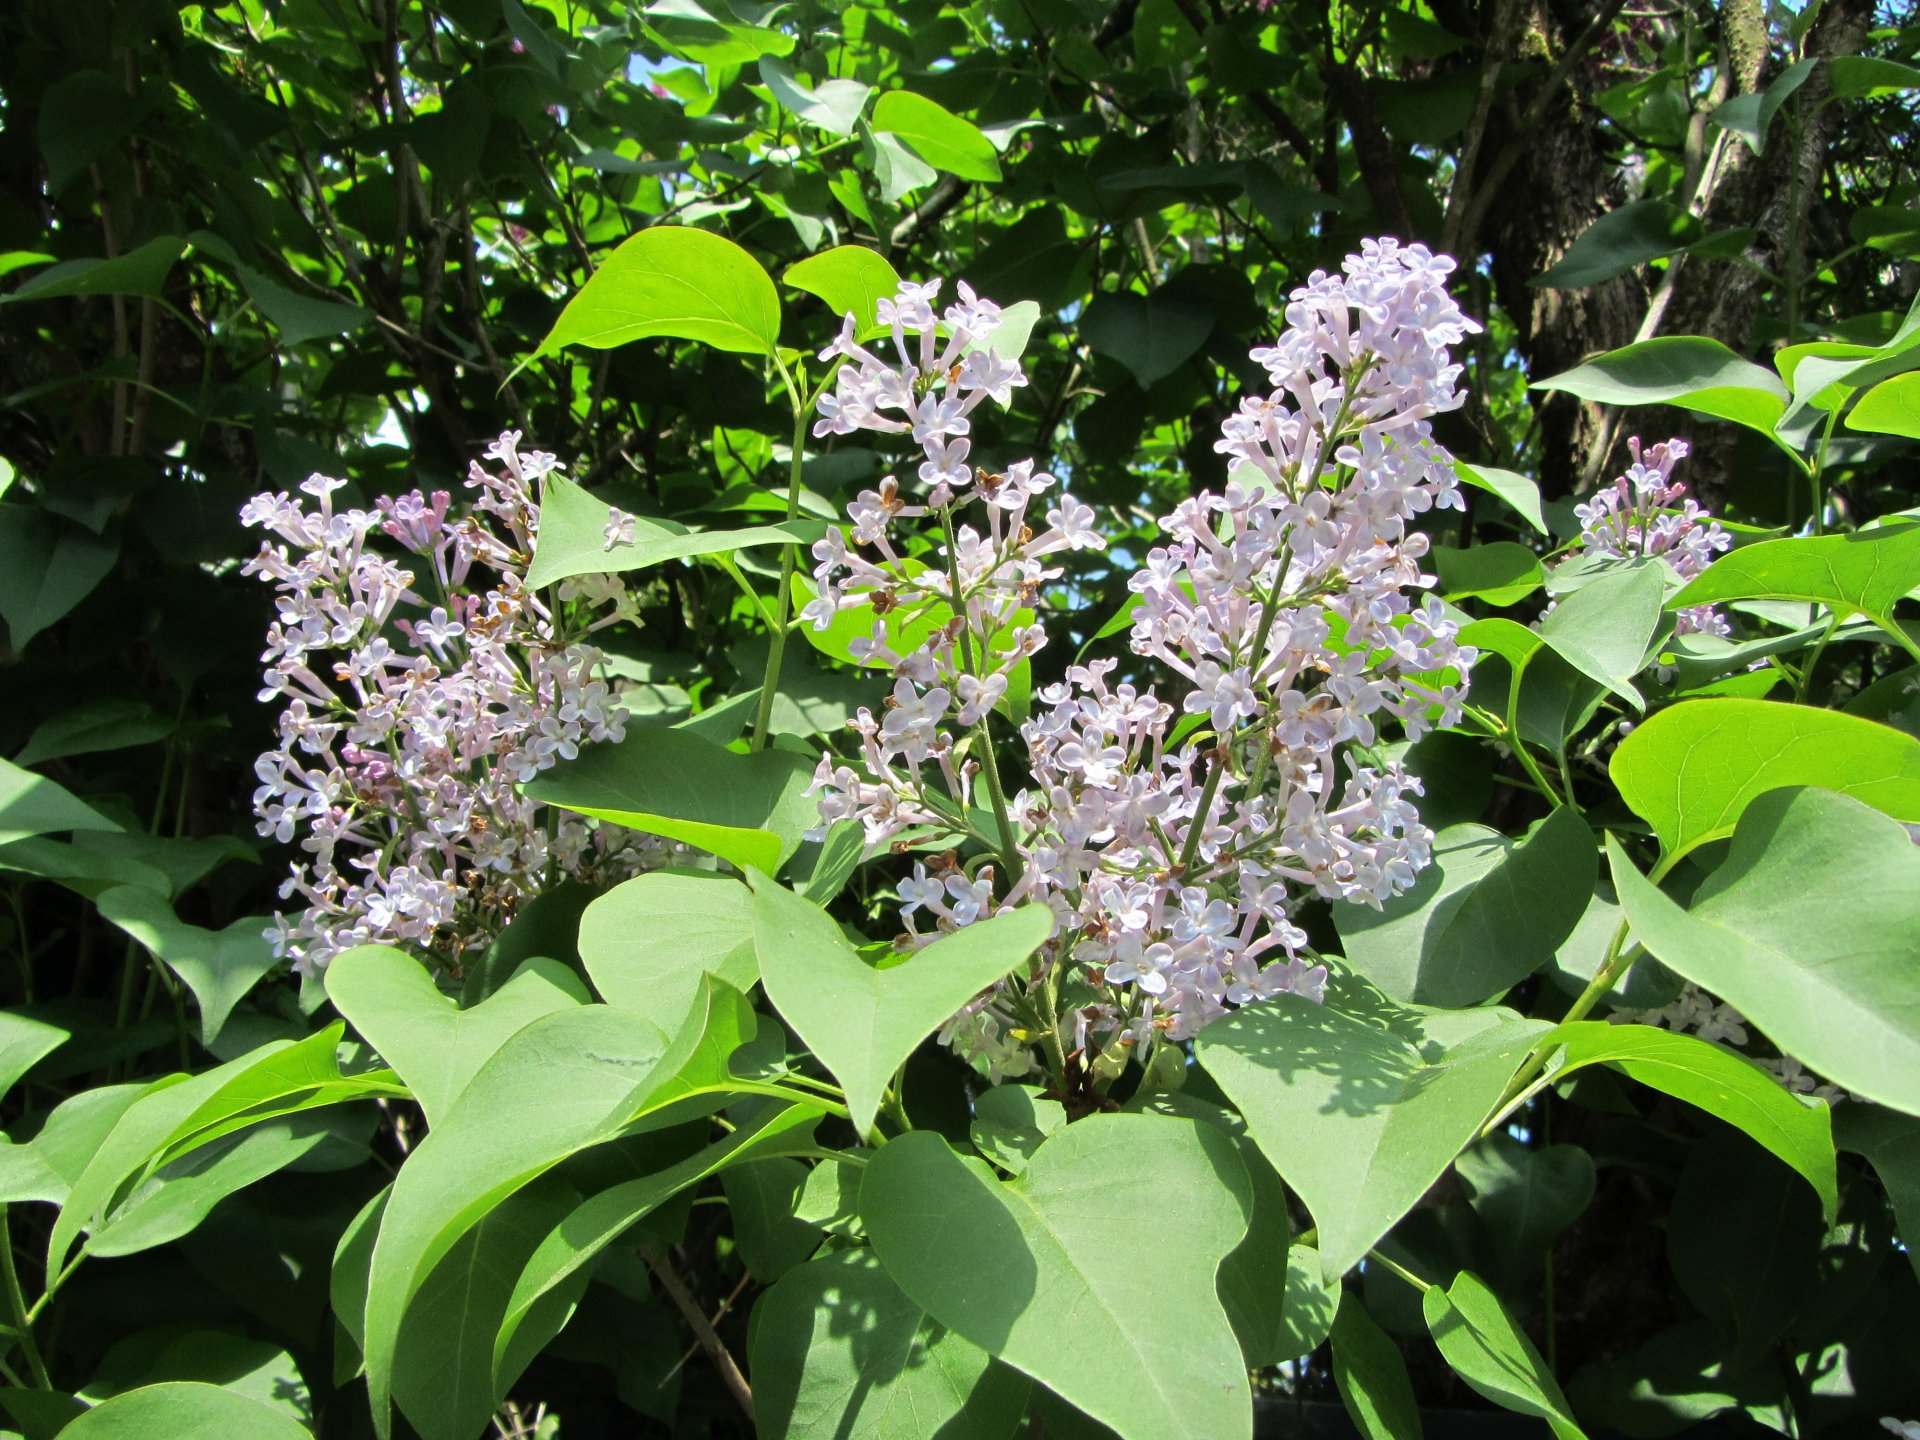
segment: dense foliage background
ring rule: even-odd
[[[1539,558],[1579,533],[1571,504],[1624,468],[1628,436],[1691,438],[1690,489],[1736,531],[1840,531],[1920,504],[1911,440],[1834,424],[1815,406],[1783,444],[1728,420],[1527,388],[1596,354],[1662,335],[1703,335],[1758,361],[1810,340],[1874,347],[1895,338],[1920,286],[1914,111],[1920,29],[1898,5],[1509,0],[1301,4],[1240,0],[993,0],[972,4],[322,0],[177,6],[154,0],[27,0],[0,13],[0,750],[122,827],[90,833],[0,810],[4,1121],[0,1174],[26,1294],[40,1295],[47,1227],[65,1185],[29,1175],[20,1152],[48,1110],[84,1090],[204,1067],[330,1020],[320,988],[278,975],[262,940],[288,854],[253,832],[251,757],[273,743],[272,712],[255,701],[267,591],[239,574],[242,502],[324,471],[362,499],[451,485],[501,428],[521,430],[603,498],[695,527],[752,524],[782,512],[792,417],[758,359],[670,339],[528,359],[612,248],[652,224],[698,225],[738,241],[773,273],[838,243],[875,248],[905,277],[960,277],[1004,305],[1037,301],[1026,388],[975,434],[978,455],[1036,457],[1096,507],[1112,543],[1042,597],[1061,639],[1035,663],[1053,679],[1075,652],[1124,655],[1124,637],[1098,635],[1165,509],[1226,475],[1217,426],[1263,380],[1246,351],[1274,334],[1286,291],[1380,233],[1460,256],[1455,293],[1486,328],[1465,355],[1468,406],[1439,420],[1440,438],[1490,482],[1431,523],[1443,593],[1475,613],[1537,614]],[[1916,1194],[1917,1122],[1864,1104],[1835,1222],[1784,1166],[1698,1110],[1598,1072],[1533,1100],[1513,1138],[1439,1180],[1386,1245],[1430,1279],[1469,1265],[1492,1276],[1595,1433],[1670,1434],[1715,1414],[1725,1433],[1852,1436],[1920,1409],[1920,1291],[1889,1206]],[[175,1243],[87,1263],[34,1323],[53,1390],[91,1399],[160,1378],[228,1381],[337,1437],[371,1434],[354,1351],[327,1302],[336,1242],[407,1153],[409,1101],[342,1108],[323,1147],[242,1187],[208,1188]],[[682,1312],[697,1309],[743,1357],[753,1294],[813,1249],[793,1200],[739,1184],[704,1194],[653,1237],[684,1305],[634,1265],[609,1267],[500,1413],[503,1435],[744,1434],[736,1402]],[[665,726],[758,685],[768,641],[739,575],[710,560],[647,572],[639,628],[608,641],[635,716]],[[1908,654],[1869,627],[1829,646],[1818,630],[1772,652],[1779,695],[1920,734]],[[1548,811],[1512,751],[1445,734],[1422,753],[1430,820],[1522,833]],[[1354,1284],[1404,1355],[1423,1405],[1483,1406],[1433,1349],[1411,1290],[1377,1266]],[[782,729],[830,739],[876,684],[809,654],[789,657]],[[1624,815],[1605,775],[1620,706],[1589,727],[1552,782],[1610,823]],[[802,511],[826,520],[882,463],[853,445],[806,456]],[[1266,1396],[1333,1399],[1325,1326],[1304,1326],[1306,1358],[1260,1372]],[[59,1428],[14,1347],[1,1402],[29,1437]],[[815,350],[837,323],[821,302],[788,290],[782,343]],[[882,933],[889,874],[861,872],[835,912]],[[1585,980],[1547,967],[1513,1001],[1551,1016]],[[880,125],[875,102],[903,92],[937,103],[934,118]],[[1538,527],[1496,495],[1507,471],[1537,481]],[[740,554],[745,583],[770,591],[778,561]]]

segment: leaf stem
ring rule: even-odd
[[[1395,1261],[1378,1249],[1373,1249],[1368,1252],[1368,1261],[1379,1263],[1384,1268],[1423,1294],[1435,1287]]]
[[[1814,647],[1811,655],[1804,664],[1795,683],[1795,703],[1805,704],[1816,668],[1842,619],[1842,613],[1837,609]]]
[[[1567,802],[1563,802],[1531,755],[1518,729],[1517,714],[1522,678],[1529,660],[1522,660],[1515,668],[1510,683],[1507,708],[1503,728],[1506,742],[1541,792],[1550,802],[1557,806]]]
[[[25,1354],[37,1387],[44,1390],[52,1390],[50,1377],[32,1332],[32,1318],[27,1310],[13,1255],[7,1206],[0,1202],[0,1278],[4,1281],[9,1314],[15,1322],[12,1328]]]

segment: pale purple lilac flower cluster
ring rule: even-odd
[[[509,431],[485,453],[499,468],[471,467],[472,505],[457,508],[446,490],[379,499],[374,509],[335,509],[332,496],[345,482],[315,475],[298,487],[315,505],[283,492],[257,495],[241,510],[242,521],[271,535],[244,570],[275,585],[278,617],[268,630],[262,701],[282,700],[279,744],[256,760],[258,832],[306,851],[280,892],[302,908],[279,916],[268,935],[277,953],[310,974],[337,952],[365,942],[403,945],[454,966],[488,943],[523,900],[563,878],[617,879],[662,861],[658,840],[546,809],[514,789],[588,742],[621,738],[626,718],[599,672],[601,652],[571,637],[567,618],[522,583],[538,531],[540,478],[560,465],[551,454],[518,449],[519,434]],[[633,614],[632,601],[614,576],[593,576],[562,583],[559,607],[581,633]],[[382,538],[410,551],[422,576],[375,548]]]
[[[1131,650],[1177,676],[1177,705],[1119,676],[1115,660],[1072,667],[1023,726],[1032,780],[1008,802],[1009,834],[979,836],[1014,873],[918,865],[899,889],[910,935],[921,912],[943,931],[1028,900],[1049,904],[1060,921],[1048,962],[1073,962],[1092,995],[1072,1016],[1076,1044],[1102,1033],[1127,1046],[1189,1036],[1230,1008],[1288,991],[1317,997],[1325,978],[1291,913],[1303,893],[1376,904],[1407,888],[1429,860],[1431,836],[1413,806],[1418,780],[1370,755],[1385,716],[1412,738],[1457,718],[1472,657],[1436,600],[1413,606],[1426,541],[1407,521],[1434,506],[1458,505],[1451,459],[1432,439],[1428,417],[1462,403],[1448,348],[1476,329],[1444,291],[1451,260],[1381,240],[1293,292],[1282,338],[1252,356],[1270,372],[1272,392],[1244,400],[1215,447],[1238,461],[1226,486],[1177,505],[1136,576]],[[944,723],[976,727],[994,702],[983,686],[1040,647],[1021,607],[1041,579],[1040,554],[1099,543],[1086,512],[1064,496],[1034,539],[1019,518],[1046,478],[1026,464],[969,482],[950,457],[967,432],[951,429],[990,387],[945,366],[984,307],[964,290],[946,353],[933,358],[931,287],[906,287],[890,309],[901,363],[892,367],[854,345],[851,325],[829,353],[854,356],[820,428],[910,430],[925,448],[927,494],[909,506],[893,481],[855,502],[853,549],[836,535],[820,545],[818,625],[857,603],[883,616],[952,590],[938,567],[911,567],[886,535],[891,521],[934,513],[947,528],[957,500],[986,504],[989,532],[954,531],[965,624],[938,627],[908,643],[877,623],[872,652],[899,676],[887,718],[860,717],[865,773],[824,756],[816,780],[824,822],[856,817],[874,842],[912,826],[957,828],[974,796]],[[1031,1059],[1009,1032],[1023,1020],[1021,995],[1004,991],[975,1001],[942,1034],[998,1075],[1025,1071]],[[934,792],[921,765],[934,760],[949,794]],[[903,332],[920,334],[920,360],[909,354]],[[972,762],[993,763],[983,740]]]
[[[1582,525],[1581,546],[1585,555],[1627,558],[1658,555],[1685,582],[1710,566],[1716,553],[1729,549],[1732,538],[1686,494],[1686,485],[1671,478],[1675,465],[1689,454],[1688,442],[1674,437],[1643,452],[1637,436],[1627,441],[1634,462],[1624,475],[1574,510]],[[1675,635],[1700,634],[1724,636],[1732,633],[1728,620],[1711,604],[1685,608],[1676,613]]]

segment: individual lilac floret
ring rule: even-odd
[[[1462,403],[1447,347],[1476,330],[1443,289],[1452,261],[1381,240],[1293,292],[1286,333],[1253,356],[1272,375],[1272,392],[1243,402],[1216,447],[1238,461],[1228,484],[1177,505],[1136,576],[1132,650],[1176,677],[1171,701],[1122,676],[1113,659],[1070,668],[1023,727],[1032,781],[1004,802],[984,732],[959,764],[944,719],[981,731],[1012,670],[1045,639],[1025,610],[1046,578],[1040,556],[1100,544],[1092,512],[1063,495],[1036,536],[1023,515],[1050,480],[1025,461],[1002,474],[955,474],[944,462],[967,437],[968,414],[991,389],[969,363],[970,328],[997,313],[964,289],[936,354],[931,286],[906,286],[887,309],[901,363],[893,367],[854,343],[852,321],[828,353],[852,358],[816,432],[909,432],[923,445],[925,493],[910,496],[891,478],[851,506],[852,533],[820,542],[812,620],[823,627],[851,606],[871,606],[872,632],[860,654],[892,667],[898,681],[885,719],[860,714],[861,767],[823,756],[816,780],[823,821],[858,819],[874,844],[914,827],[974,836],[992,856],[918,864],[899,890],[909,940],[925,939],[1022,902],[1046,902],[1060,922],[1045,957],[1094,993],[1070,1017],[1075,1044],[1129,1047],[1188,1036],[1230,1008],[1289,991],[1317,998],[1326,976],[1292,915],[1303,894],[1377,904],[1407,888],[1429,860],[1431,838],[1411,802],[1420,785],[1396,765],[1365,758],[1387,716],[1410,738],[1457,718],[1472,657],[1437,602],[1412,603],[1427,542],[1406,523],[1432,506],[1458,505],[1451,460],[1432,439],[1428,417]],[[997,1077],[1029,1069],[1030,976],[976,999],[942,1034]],[[910,563],[891,527],[923,516],[938,523],[945,563]],[[963,501],[986,506],[985,533],[955,522]],[[938,600],[958,617],[932,628],[909,623]],[[987,802],[1007,818],[996,836],[975,823]]]
[[[1684,582],[1710,566],[1716,553],[1728,550],[1732,538],[1686,494],[1686,485],[1671,478],[1675,465],[1689,454],[1688,442],[1676,437],[1643,452],[1636,436],[1627,442],[1634,462],[1624,475],[1574,510],[1582,525],[1581,546],[1587,555],[1627,558],[1659,555]],[[1710,604],[1677,611],[1675,635],[1699,634],[1730,635],[1730,623]]]
[[[253,497],[240,518],[271,533],[244,571],[274,583],[278,615],[268,632],[262,701],[281,700],[280,743],[256,760],[258,832],[304,850],[280,894],[303,904],[267,932],[276,952],[309,974],[341,950],[366,942],[404,945],[455,966],[491,939],[523,900],[563,878],[619,878],[661,861],[662,845],[653,838],[548,812],[514,788],[592,741],[620,739],[626,719],[599,673],[602,656],[523,583],[539,524],[538,484],[558,463],[550,454],[518,451],[518,433],[507,432],[486,452],[501,470],[471,467],[472,513],[457,513],[446,490],[379,500],[374,510],[335,510],[332,496],[345,482],[315,475],[298,487],[317,507],[282,492]],[[577,632],[632,615],[632,601],[612,577],[587,577],[561,586],[561,600],[597,619],[572,621]],[[391,538],[425,566],[429,583],[369,545],[375,537]],[[476,564],[493,576],[489,589],[476,586]]]

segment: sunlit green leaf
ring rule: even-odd
[[[1822,789],[1777,789],[1755,799],[1742,816],[1726,860],[1699,889],[1685,911],[1640,875],[1617,848],[1609,846],[1615,882],[1635,934],[1668,967],[1726,1000],[1786,1052],[1846,1089],[1909,1113],[1920,1114],[1920,1007],[1914,1003],[1917,958],[1920,954],[1920,854],[1903,827],[1854,799]],[[1849,903],[1835,907],[1832,897],[1845,894]]]
[[[843,1085],[855,1128],[864,1135],[871,1126],[886,1086],[914,1048],[966,1002],[1027,960],[1052,932],[1053,916],[1045,906],[1031,905],[967,926],[883,969],[868,964],[823,910],[762,876],[752,876],[754,931],[763,985],[782,1016]]]
[[[876,251],[857,245],[843,245],[809,257],[787,268],[782,277],[785,284],[820,297],[836,315],[852,314],[858,329],[864,330],[875,324],[877,301],[893,297],[901,280],[890,263]]]
[[[1570,1411],[1565,1397],[1532,1343],[1504,1309],[1494,1292],[1469,1271],[1462,1271],[1448,1288],[1432,1287],[1423,1294],[1422,1307],[1432,1336],[1455,1373],[1476,1391],[1504,1407],[1545,1420],[1558,1440],[1587,1440]]]
[[[1729,835],[1746,807],[1759,795],[1781,787],[1811,785],[1844,792],[1904,821],[1920,821],[1920,740],[1896,730],[1846,714],[1771,701],[1727,698],[1683,702],[1660,712],[1633,730],[1615,751],[1608,768],[1624,801],[1651,826],[1669,856],[1679,856],[1710,840]]]
[[[570,343],[603,349],[657,336],[694,340],[725,351],[771,356],[776,346],[781,310],[774,285],[761,265],[735,243],[717,234],[687,227],[660,225],[640,231],[609,254],[567,306],[536,352],[536,357],[551,355]]]
[[[528,587],[539,589],[571,576],[639,571],[674,560],[774,544],[810,543],[824,532],[819,522],[810,520],[779,521],[746,529],[691,530],[674,521],[634,516],[633,539],[608,545],[606,531],[613,512],[607,503],[561,476],[548,476],[534,560],[526,576]]]
[[[966,180],[997,182],[1001,177],[998,156],[991,142],[977,127],[929,99],[902,89],[884,92],[874,104],[871,123],[876,131],[891,133],[907,143],[928,164]]]
[[[1520,1061],[1547,1026],[1496,1010],[1422,1013],[1398,1009],[1352,980],[1331,989],[1325,1005],[1286,995],[1241,1009],[1204,1029],[1195,1045],[1201,1063],[1240,1110],[1263,1153],[1308,1206],[1318,1226],[1321,1261],[1329,1280],[1348,1270],[1417,1202],[1488,1118]]]

